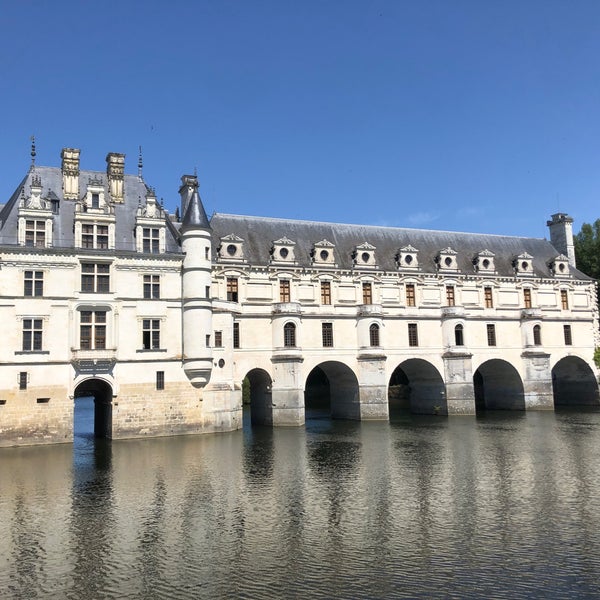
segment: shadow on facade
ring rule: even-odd
[[[476,409],[477,413],[484,410],[525,410],[524,387],[520,376],[516,369],[508,362],[498,359],[493,359],[483,363],[476,371],[473,378]]]
[[[81,382],[76,388],[74,393],[75,401],[79,398],[88,397],[93,397],[94,403],[93,433],[95,437],[110,439],[112,438],[112,400],[113,394],[111,386],[106,382],[102,380],[93,378]]]
[[[306,381],[304,397],[305,401],[305,412],[307,418],[325,416],[336,419],[360,419],[359,387],[356,376],[352,370],[342,363],[334,361],[327,361],[314,368],[309,374]]]
[[[444,382],[438,370],[430,363],[421,359],[409,359],[400,364],[393,372],[389,382],[388,395],[390,418],[407,411],[417,414],[431,414],[444,415],[448,414]]]
[[[554,402],[555,406],[575,406],[579,405],[596,406],[600,405],[598,385],[594,376],[592,369],[580,358],[574,356],[570,356],[559,360],[552,370],[552,379]]]

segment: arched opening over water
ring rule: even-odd
[[[311,371],[307,378],[305,388],[305,409],[307,417],[328,414],[331,418],[344,419],[360,419],[359,389],[357,377],[350,368],[341,362],[329,361],[320,364]]]
[[[272,425],[273,421],[272,398],[271,390],[272,382],[270,375],[264,370],[259,368],[254,368],[246,375],[244,387],[244,402],[249,404],[252,425]]]
[[[489,410],[525,410],[524,387],[518,371],[509,363],[500,359],[494,359],[484,362],[476,371],[473,376],[476,411]]]
[[[407,409],[414,413],[423,414],[434,414],[447,415],[447,405],[445,393],[445,387],[442,377],[436,367],[424,359],[407,359],[395,369],[390,379],[388,390],[388,397],[390,416]]]
[[[591,405],[598,406],[600,402],[598,386],[593,371],[587,363],[578,357],[573,356],[569,356],[558,361],[552,370],[552,378],[554,402],[555,406],[568,405]]]
[[[85,408],[80,412],[78,404],[86,401],[85,399],[93,398],[93,433],[95,437],[112,439],[112,405],[113,391],[110,385],[106,381],[95,378],[90,378],[80,383],[75,389],[74,395],[76,404],[75,409],[75,427],[85,433],[89,432],[87,423],[88,419]],[[89,418],[89,429],[92,429],[91,418]]]

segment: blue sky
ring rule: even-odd
[[[81,168],[103,170],[107,151],[126,152],[126,172],[137,173],[138,145],[143,147],[144,175],[171,211],[177,204],[180,175],[197,170],[206,211],[330,221],[546,237],[545,220],[558,209],[575,217],[575,231],[600,216],[600,1],[337,0],[215,0],[148,2],[4,2],[0,12],[0,94],[3,117],[0,121],[0,202],[6,201],[29,167],[30,135],[36,134],[38,164],[59,166],[61,147],[81,147]]]

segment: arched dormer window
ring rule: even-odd
[[[542,345],[541,334],[541,326],[536,324],[533,328],[533,337],[534,345],[538,346]]]
[[[464,344],[464,336],[463,325],[459,324],[455,326],[454,334],[455,332],[455,345],[458,346],[463,346]]]
[[[369,326],[369,331],[370,347],[376,347],[380,346],[380,337],[379,324],[374,323]]]
[[[284,347],[296,347],[296,327],[294,323],[289,322],[284,325]]]

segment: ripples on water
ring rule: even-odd
[[[78,433],[73,445],[9,449],[0,451],[0,598],[213,598],[468,598],[600,598],[600,412],[490,413],[482,417],[435,418],[405,415],[390,423],[341,422],[312,415],[305,428],[250,428],[230,434],[117,442],[96,441],[91,434]],[[92,430],[82,419],[78,426]]]

